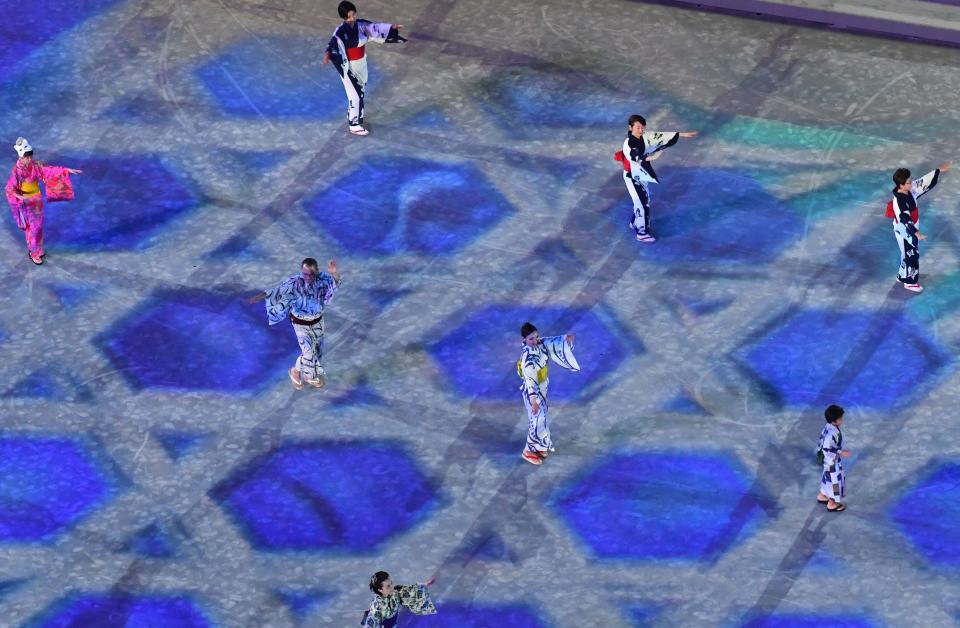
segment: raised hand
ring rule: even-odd
[[[69,168],[65,168],[66,171],[71,174],[81,174],[82,170],[75,169]]]
[[[331,56],[329,51],[326,51],[323,56],[321,63],[325,65],[329,63],[330,61]]]
[[[699,136],[697,131],[689,131],[687,132],[679,132],[679,136],[683,138],[691,138]]]
[[[942,172],[947,172],[951,169],[952,165],[952,161],[948,161],[940,165],[938,169]]]
[[[335,261],[336,260],[329,260],[328,263],[327,267],[327,271],[331,274],[335,274],[338,272],[337,265]]]

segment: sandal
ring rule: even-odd
[[[293,384],[294,390],[303,390],[303,385],[302,381],[299,381],[294,377],[295,369],[291,367],[288,371],[288,375]]]
[[[829,503],[829,499],[825,499],[821,500],[819,497],[815,500],[820,504],[825,505]]]
[[[841,512],[845,510],[846,506],[845,505],[841,503],[835,508],[831,508],[827,505],[827,511],[830,512]]]

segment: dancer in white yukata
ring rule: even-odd
[[[844,409],[839,406],[831,404],[825,411],[826,424],[819,437],[817,456],[823,467],[820,491],[817,498],[818,502],[827,506],[827,510],[831,512],[841,512],[847,508],[843,502],[845,496],[845,475],[841,459],[851,457],[851,452],[842,448],[842,434],[840,428],[843,422]]]
[[[901,259],[897,279],[906,289],[920,293],[923,289],[919,282],[919,241],[926,239],[919,229],[919,207],[916,200],[937,185],[940,174],[950,170],[952,163],[946,162],[937,169],[916,180],[911,181],[911,171],[905,168],[900,168],[895,171],[892,178],[895,184],[893,191],[894,198],[887,204],[886,217],[893,219],[893,228],[900,252]]]
[[[527,322],[520,328],[524,346],[517,364],[517,371],[522,380],[521,389],[528,417],[528,432],[526,445],[522,453],[523,459],[535,465],[540,465],[554,449],[549,426],[547,396],[549,382],[548,371],[549,360],[568,370],[579,372],[580,368],[572,352],[575,335],[570,333],[563,336],[541,337],[533,323]]]
[[[378,571],[371,577],[369,588],[375,595],[370,607],[364,614],[361,624],[362,628],[396,628],[398,624],[398,616],[401,605],[416,615],[426,615],[438,613],[427,588],[434,583],[435,579],[431,579],[425,583],[413,585],[394,585],[388,573],[383,571]]]
[[[364,91],[368,76],[365,52],[365,44],[370,41],[381,43],[396,43],[408,41],[398,33],[402,26],[386,23],[376,23],[357,18],[356,6],[347,0],[338,4],[338,14],[345,21],[334,31],[322,60],[323,65],[332,61],[342,80],[348,101],[348,122],[350,132],[355,135],[367,135],[368,131],[363,127],[364,107]]]
[[[273,288],[248,298],[249,304],[265,300],[269,324],[274,325],[288,318],[292,323],[301,351],[294,366],[287,371],[295,389],[300,390],[305,382],[316,388],[325,386],[325,372],[322,365],[324,329],[323,314],[324,308],[332,299],[341,283],[341,278],[334,260],[328,261],[327,272],[320,272],[316,259],[308,258],[301,263],[301,273],[289,278]]]
[[[635,114],[628,118],[628,133],[621,150],[614,154],[615,159],[623,164],[624,172],[624,180],[633,204],[633,216],[629,224],[639,242],[652,243],[657,239],[650,233],[650,197],[649,184],[660,182],[650,162],[659,157],[662,150],[676,144],[679,138],[692,138],[698,135],[697,131],[679,132],[647,132],[645,117]]]

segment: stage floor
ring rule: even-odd
[[[404,45],[369,45],[368,138],[348,136],[340,77],[319,62],[335,19],[335,2],[216,0],[36,0],[24,16],[21,2],[0,0],[0,155],[11,168],[16,136],[26,135],[42,160],[82,169],[75,202],[48,205],[45,224],[46,264],[35,268],[9,215],[1,241],[0,390],[0,624],[43,626],[356,626],[369,600],[366,581],[381,568],[402,584],[436,577],[437,616],[401,619],[404,627],[771,626],[950,626],[960,618],[960,434],[955,354],[960,343],[960,173],[950,172],[922,202],[922,294],[913,296],[895,282],[899,252],[883,211],[896,166],[920,175],[955,155],[960,52],[634,2],[373,1],[360,4],[361,16],[403,24],[412,39]],[[298,353],[290,325],[268,326],[263,307],[241,300],[294,274],[305,256],[338,260],[344,283],[326,313],[328,389],[293,391],[285,372]],[[552,371],[551,412],[556,454],[539,468],[520,460],[527,423],[515,370],[521,324],[528,319],[546,334],[576,333],[580,374]],[[614,155],[631,113],[646,114],[652,130],[699,130],[655,162],[662,181],[653,191],[654,246],[637,243],[628,228],[631,206]],[[846,407],[848,512],[831,515],[815,502],[821,472],[813,455],[828,403]]]

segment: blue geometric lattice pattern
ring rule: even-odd
[[[807,614],[779,614],[754,618],[742,624],[740,628],[877,628],[877,624],[865,617],[853,615]]]
[[[120,628],[205,628],[212,625],[203,612],[189,596],[147,595],[140,596],[109,594],[76,594],[54,603],[51,607],[28,624],[32,628],[77,628],[81,627]]]
[[[751,494],[749,480],[732,460],[724,456],[681,452],[613,452],[597,464],[561,487],[551,498],[551,505],[592,554],[601,559],[663,559],[710,560],[727,550],[760,522],[762,513],[755,497]]]
[[[960,528],[957,524],[960,519],[960,463],[950,462],[936,465],[902,496],[891,509],[890,516],[901,531],[927,560],[941,565],[960,566]]]
[[[331,442],[289,443],[250,462],[212,490],[211,494],[229,514],[254,547],[263,550],[337,551],[351,553],[372,551],[392,537],[409,529],[427,517],[439,503],[430,483],[403,449],[391,443]]]
[[[404,625],[413,628],[439,628],[449,626],[456,626],[460,628],[546,628],[545,624],[531,608],[519,605],[489,606],[455,602],[445,602],[437,614],[420,616],[408,615],[404,618]]]

